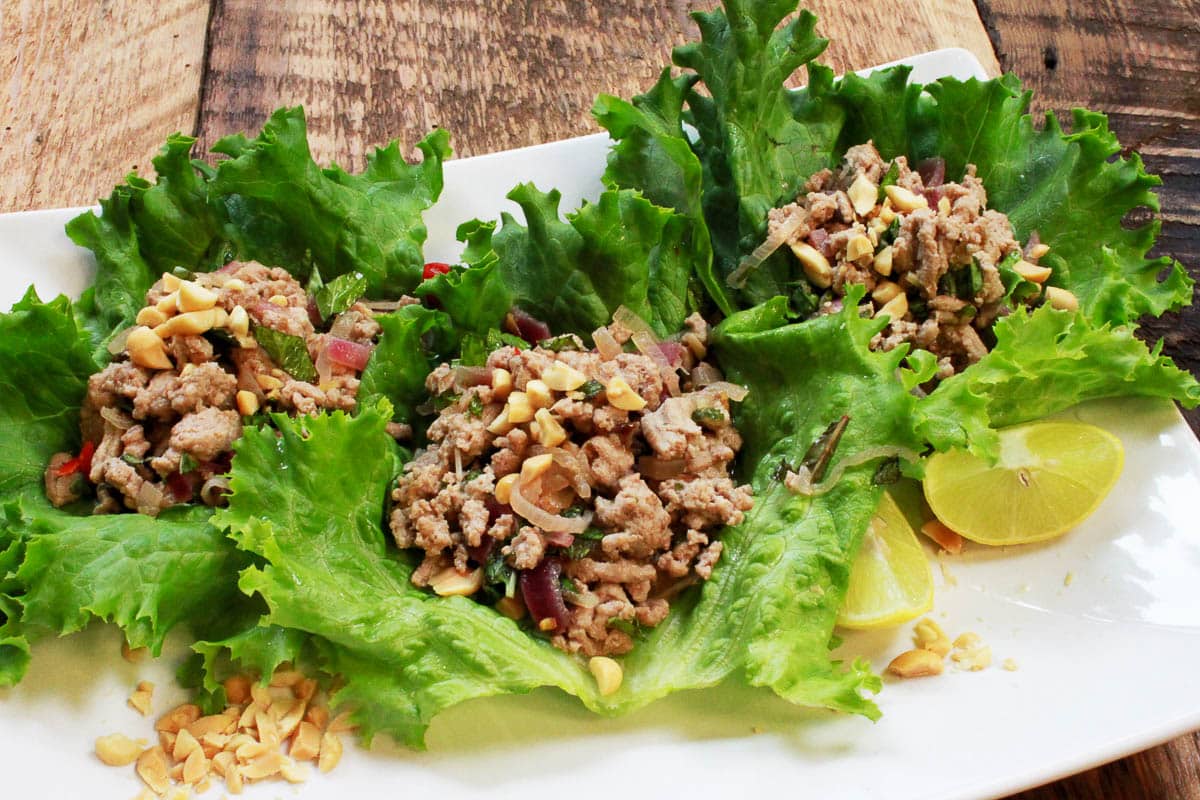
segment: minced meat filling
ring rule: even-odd
[[[428,430],[429,446],[408,463],[392,494],[391,530],[399,547],[423,550],[423,559],[411,580],[442,595],[478,595],[514,618],[526,615],[563,650],[588,656],[621,654],[632,648],[631,626],[657,626],[669,611],[669,597],[688,583],[708,578],[722,551],[715,535],[723,526],[739,523],[752,503],[751,488],[734,484],[728,469],[742,442],[729,417],[730,384],[679,387],[679,372],[695,365],[696,353],[703,353],[708,326],[697,316],[691,319],[682,343],[663,343],[675,363],[634,352],[601,353],[595,350],[502,347],[491,354],[483,368],[440,366],[427,377],[427,389],[447,404]],[[615,325],[608,330],[614,342],[626,341],[630,333]],[[712,377],[716,372],[706,364],[700,374]]]
[[[1038,286],[1050,278],[1051,270],[1038,264],[1049,248],[1032,241],[1023,253],[1006,214],[987,208],[987,195],[974,165],[968,165],[960,182],[945,182],[944,163],[934,159],[913,170],[902,155],[886,163],[871,142],[849,148],[838,172],[826,169],[810,177],[796,202],[769,212],[769,230],[775,235],[790,230],[784,241],[799,260],[810,286],[830,293],[816,313],[836,311],[850,283],[866,286],[871,314],[888,314],[890,323],[872,342],[873,347],[889,350],[905,342],[938,356],[938,378],[946,378],[980,359],[988,350],[985,333],[997,317],[1009,311],[1005,273]],[[1063,289],[1049,288],[1044,296],[1055,305],[1074,300]]]
[[[135,326],[125,333],[123,346],[106,369],[90,377],[81,412],[82,454],[58,453],[52,458],[45,474],[46,495],[57,507],[78,501],[88,494],[96,495],[96,514],[131,509],[154,516],[168,506],[200,500],[211,505],[221,503],[233,442],[241,436],[243,419],[265,408],[307,414],[325,410],[353,410],[361,371],[380,328],[368,306],[357,302],[324,325],[304,288],[287,271],[250,262],[235,262],[216,272],[198,274],[189,280],[167,273],[150,289]],[[280,367],[257,341],[262,328],[292,337],[317,376],[315,381],[300,380]]]

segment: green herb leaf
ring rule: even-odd
[[[329,283],[322,286],[313,294],[320,315],[323,320],[328,320],[335,315],[343,312],[364,296],[368,287],[367,280],[361,273],[355,272],[341,275]],[[314,268],[313,275],[320,275]]]
[[[256,340],[275,364],[297,380],[311,382],[317,379],[317,373],[304,338],[292,335],[264,326],[256,325],[253,329],[253,334]]]

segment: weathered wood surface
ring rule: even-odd
[[[1141,152],[1149,171],[1163,176],[1161,192],[1163,231],[1154,255],[1170,255],[1182,262],[1194,278],[1200,278],[1200,0],[1065,0],[1041,4],[1036,12],[1023,0],[979,0],[979,9],[1003,68],[1018,73],[1034,93],[1035,111],[1053,110],[1063,117],[1071,108],[1081,106],[1105,111],[1125,150]],[[1165,352],[1194,374],[1200,375],[1200,306],[1145,323],[1146,338],[1165,338]],[[1200,433],[1200,409],[1187,413],[1192,428]]]
[[[175,0],[149,4],[123,0],[12,0],[0,8],[0,211],[91,203],[132,167],[148,174],[149,160],[169,131],[181,130],[199,135],[202,149],[223,134],[258,128],[270,110],[282,104],[306,105],[316,157],[359,168],[369,147],[395,137],[410,145],[436,124],[451,129],[458,154],[472,155],[596,131],[588,112],[596,91],[628,95],[644,89],[668,60],[671,47],[695,36],[688,11],[713,5],[709,0],[623,0],[601,3],[566,0],[439,0],[311,0],[262,3],[239,0]],[[1200,273],[1200,22],[1198,0],[1061,0],[1037,5],[1010,0],[934,0],[846,3],[821,0],[810,5],[822,17],[821,32],[835,40],[824,59],[838,70],[859,68],[938,47],[961,46],[973,51],[993,74],[1000,66],[1020,73],[1036,91],[1036,109],[1085,105],[1110,112],[1113,127],[1126,145],[1143,153],[1151,170],[1163,174],[1164,233],[1160,247]],[[1016,797],[1020,800],[1159,798],[1200,800],[1200,738],[1193,736]],[[1168,352],[1200,373],[1200,312],[1146,326],[1167,339]]]
[[[599,131],[588,111],[597,92],[628,96],[646,89],[669,61],[671,48],[696,36],[688,11],[712,5],[685,0],[607,3],[443,0],[434,6],[385,0],[285,2],[266,7],[255,0],[226,0],[215,7],[200,140],[205,146],[230,131],[258,129],[269,111],[283,104],[304,103],[315,157],[358,169],[370,147],[396,137],[411,145],[435,125],[449,129],[456,152],[466,157]],[[820,30],[834,40],[826,57],[838,70],[859,68],[952,44],[969,48],[993,71],[999,69],[971,0],[920,0],[895,6],[884,18],[870,2],[848,7],[830,0],[811,4],[823,22]]]
[[[1034,110],[1053,110],[1062,117],[1072,107],[1082,106],[1106,111],[1111,127],[1127,150],[1142,153],[1149,171],[1161,175],[1162,235],[1154,254],[1170,255],[1183,262],[1193,277],[1200,278],[1200,0],[1063,0],[1033,4],[1019,0],[978,0],[979,10],[1003,69],[1017,73],[1034,92]],[[1200,736],[1199,732],[1114,763],[1017,796],[1011,800],[1081,800],[1100,797],[1109,800],[1200,800]],[[1200,374],[1200,309],[1193,308],[1145,324],[1147,337],[1165,339],[1165,351],[1194,374]],[[1118,686],[1110,697],[1094,698],[1094,702],[1122,702]],[[1200,432],[1199,410],[1186,413],[1194,430]]]
[[[165,0],[153,3],[50,0],[46,2],[2,0],[0,10],[0,212],[88,204],[105,193],[132,168],[150,173],[150,159],[172,131],[192,132],[197,123],[209,0]]]

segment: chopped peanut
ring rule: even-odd
[[[139,757],[136,763],[136,771],[148,787],[160,795],[165,794],[170,787],[166,755],[160,746],[146,749]]]
[[[478,567],[465,575],[459,573],[455,568],[451,567],[434,576],[429,583],[431,587],[438,596],[468,596],[473,594],[481,588],[483,581],[482,569]]]
[[[512,473],[499,479],[496,484],[494,494],[496,501],[503,505],[508,505],[510,501],[512,488],[520,476],[516,473]]]
[[[1020,260],[1015,263],[1013,268],[1023,279],[1039,284],[1043,283],[1051,276],[1052,272],[1051,268],[1034,264],[1024,260]]]
[[[887,303],[904,291],[900,285],[892,281],[884,281],[878,283],[871,295],[873,301],[882,305]]]
[[[902,678],[920,677],[938,675],[942,673],[944,667],[942,657],[929,650],[923,649],[914,649],[902,653],[892,660],[887,667],[888,671]]]
[[[218,323],[221,319],[219,312],[225,313],[223,309],[211,308],[207,310],[192,311],[176,315],[154,329],[154,333],[163,339],[178,335],[198,335],[203,334],[219,326]]]
[[[318,769],[323,773],[327,773],[334,769],[340,761],[343,753],[343,746],[339,737],[333,731],[326,731],[321,740],[321,746],[318,761]]]
[[[900,320],[908,313],[908,304],[907,295],[901,292],[887,302],[876,312],[875,316],[888,315],[893,323]]]
[[[845,256],[847,260],[856,262],[868,256],[873,256],[874,251],[874,247],[870,239],[866,236],[861,234],[848,241],[846,249]]]
[[[143,748],[125,735],[118,733],[114,733],[97,739],[95,743],[95,751],[98,758],[105,764],[111,766],[126,766],[135,762],[141,754]]]
[[[292,758],[297,761],[311,761],[316,759],[319,753],[321,732],[318,726],[304,720],[299,726],[290,748],[289,753]]]
[[[277,294],[270,297],[267,302],[278,307],[287,307],[289,304],[288,298],[282,295]]]
[[[228,321],[229,329],[235,334],[241,336],[246,336],[249,331],[249,317],[247,311],[240,305],[236,305],[229,314]]]
[[[533,419],[534,409],[529,396],[524,391],[514,391],[509,394],[505,410],[508,422],[515,424],[528,422]]]
[[[548,388],[555,391],[571,391],[577,389],[587,381],[587,377],[582,373],[561,361],[555,361],[543,371],[541,379]]]
[[[134,364],[151,369],[169,369],[173,366],[167,354],[165,346],[161,338],[149,327],[140,325],[130,331],[126,340],[126,349]]]
[[[204,311],[215,307],[219,298],[218,293],[190,281],[182,281],[177,294],[177,307],[180,312]]]
[[[827,259],[821,252],[804,242],[791,244],[791,249],[799,261],[805,274],[812,283],[819,288],[828,288],[832,282],[832,269]]]
[[[846,192],[857,215],[861,217],[866,216],[875,208],[878,190],[875,184],[864,173],[860,173]]]
[[[920,208],[928,208],[928,202],[924,196],[920,196],[903,187],[894,184],[885,187],[885,193],[895,209],[904,212],[910,212]]]
[[[547,453],[542,454],[526,459],[522,464],[520,474],[520,479],[522,483],[530,482],[548,471],[553,463],[553,457]]]
[[[240,292],[245,290],[246,284],[241,279],[233,278],[226,281],[223,285],[224,289],[231,292]]]
[[[890,276],[892,272],[893,252],[893,248],[891,244],[882,249],[876,254],[873,262],[873,266],[876,272],[883,276]]]
[[[1051,286],[1044,289],[1046,301],[1054,308],[1060,310],[1073,311],[1077,311],[1079,307],[1078,300],[1076,296],[1068,290]]]
[[[549,388],[546,383],[541,380],[536,379],[528,381],[526,385],[525,392],[527,395],[531,406],[535,409],[547,408],[554,404],[554,399]]]
[[[606,395],[610,404],[619,409],[630,411],[641,411],[646,405],[646,401],[634,391],[622,377],[618,376],[610,380],[605,390]]]
[[[589,670],[595,678],[601,696],[608,696],[614,693],[620,688],[623,678],[623,670],[618,662],[611,658],[603,656],[595,656],[590,659],[588,663]]]
[[[167,315],[151,305],[141,309],[134,320],[138,325],[153,328],[166,322],[168,318]]]
[[[503,400],[507,398],[513,387],[513,383],[512,374],[507,369],[497,368],[492,371],[492,377],[491,384],[493,392],[493,397],[497,400]]]
[[[540,408],[535,414],[535,421],[537,425],[539,443],[545,447],[557,447],[567,439],[567,433],[561,425],[553,416],[547,408]]]

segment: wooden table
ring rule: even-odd
[[[597,91],[629,96],[649,86],[674,46],[696,36],[687,12],[714,4],[687,0],[435,0],[286,0],[269,4],[250,0],[54,0],[0,4],[0,212],[91,203],[131,168],[149,172],[149,160],[171,130],[197,134],[201,150],[225,133],[257,129],[272,108],[301,102],[307,109],[314,155],[358,170],[369,147],[397,136],[409,146],[436,124],[450,129],[458,155],[473,155],[596,131],[588,110]],[[815,0],[822,32],[834,40],[824,58],[840,72],[940,47],[961,45],[975,53],[989,71],[1015,70],[1035,92],[1034,110],[1087,106],[1106,111],[1122,142],[1164,177],[1161,252],[1174,255],[1200,277],[1200,0],[1061,0],[1033,5],[1019,0],[865,0],[855,3]],[[1020,800],[1159,798],[1200,800],[1200,735],[1194,735],[1019,796]],[[1166,338],[1166,351],[1195,373],[1200,373],[1200,308],[1146,325],[1148,335]],[[1200,429],[1200,414],[1191,414],[1193,429]]]

